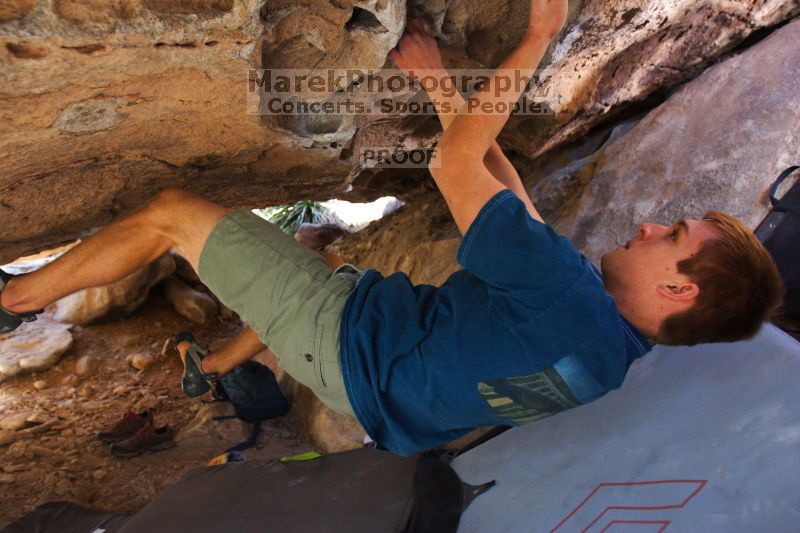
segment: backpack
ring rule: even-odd
[[[219,378],[213,390],[215,400],[228,401],[233,405],[237,417],[247,422],[257,422],[284,415],[288,410],[289,406],[277,383],[274,375],[267,367],[252,361],[247,361]]]
[[[785,179],[800,168],[800,166],[792,166],[781,172],[769,189],[770,199],[773,209],[756,229],[755,234],[772,256],[784,281],[786,289],[784,304],[783,316],[793,321],[800,321],[800,179],[780,199],[776,198],[778,188]]]

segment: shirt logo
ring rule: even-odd
[[[570,391],[566,384],[554,369],[549,369],[543,372],[529,375],[496,379],[478,383],[477,387],[478,391],[496,415],[516,425],[524,424],[547,417],[580,404]]]

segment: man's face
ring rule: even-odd
[[[607,289],[613,293],[635,291],[639,297],[652,297],[659,286],[671,290],[680,290],[682,284],[691,283],[688,277],[677,272],[677,263],[696,254],[707,240],[718,236],[718,230],[711,222],[697,220],[681,220],[670,226],[651,223],[640,224],[638,236],[620,245],[602,257],[601,268]]]

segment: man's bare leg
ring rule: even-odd
[[[0,294],[2,307],[16,313],[34,311],[81,289],[105,285],[127,276],[172,249],[187,259],[196,270],[204,243],[213,228],[228,210],[185,191],[169,189],[160,193],[147,205],[129,216],[107,226],[51,263],[34,272],[12,278]]]

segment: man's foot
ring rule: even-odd
[[[185,394],[191,398],[197,397],[207,392],[216,381],[216,374],[205,374],[202,370],[202,359],[207,356],[207,352],[197,345],[191,332],[185,331],[177,335],[175,339],[175,349],[182,361],[184,366],[184,371],[181,383],[181,387]]]
[[[5,309],[0,303],[0,334],[8,333],[14,330],[24,322],[30,322],[36,320],[36,314],[32,312],[28,313],[15,313]],[[0,293],[1,295],[5,286],[14,276],[0,269]]]
[[[97,439],[106,444],[113,444],[127,439],[133,436],[143,427],[148,424],[152,425],[153,421],[153,415],[149,410],[145,410],[139,413],[128,412],[110,428],[97,433]]]
[[[152,423],[147,423],[132,436],[126,440],[110,445],[110,451],[114,456],[122,458],[132,457],[140,454],[146,451],[155,451],[165,449],[171,447],[174,443],[174,437],[172,429],[168,426],[159,428],[155,428]]]

